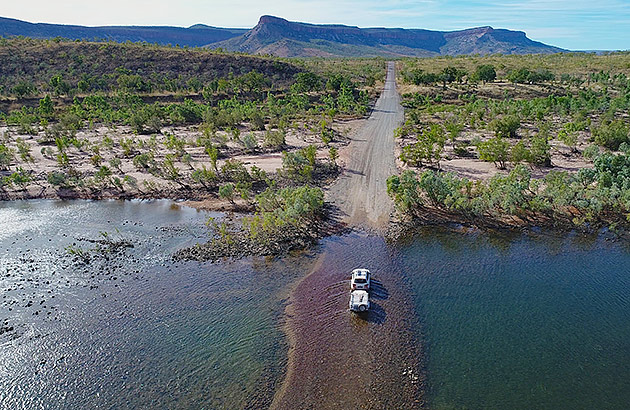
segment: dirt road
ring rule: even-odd
[[[386,192],[386,179],[396,172],[393,132],[396,127],[400,126],[404,118],[404,113],[396,87],[394,63],[389,62],[387,72],[387,77],[383,93],[378,100],[371,115],[364,125],[352,138],[348,153],[349,159],[344,172],[340,178],[330,189],[327,195],[327,200],[337,205],[343,214],[345,221],[352,226],[366,225],[370,228],[377,229],[383,228],[387,224],[393,205]]]
[[[287,375],[272,404],[272,409],[413,409],[421,407],[423,399],[423,380],[419,362],[420,352],[409,323],[414,316],[405,285],[400,279],[395,247],[388,245],[383,238],[358,233],[327,241],[313,271],[296,285],[287,308],[286,330],[290,345]],[[329,192],[327,199],[337,205],[350,225],[379,231],[387,225],[392,205],[386,193],[386,178],[395,172],[393,131],[402,121],[403,115],[395,85],[394,66],[390,62],[385,89],[366,123],[353,137],[345,173]],[[370,297],[372,306],[365,318],[348,312],[349,272],[359,266],[369,267],[375,275]]]

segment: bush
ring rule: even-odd
[[[495,119],[490,125],[490,127],[495,133],[496,137],[511,138],[517,138],[517,132],[521,125],[520,120],[517,116],[509,115],[499,119]]]
[[[234,186],[232,183],[228,183],[223,185],[219,187],[219,197],[225,199],[229,200],[232,203],[234,203]]]
[[[0,170],[7,170],[14,158],[14,154],[13,150],[9,147],[3,144],[0,144]]]
[[[583,157],[587,159],[593,160],[599,156],[600,152],[600,148],[596,145],[592,144],[585,148],[583,152]]]
[[[235,159],[227,159],[221,168],[221,174],[224,180],[228,181],[239,182],[247,182],[251,181],[251,177],[247,169],[243,163]]]
[[[481,142],[476,146],[479,154],[479,158],[484,161],[493,162],[498,169],[505,169],[506,163],[510,157],[510,146],[509,142],[500,137],[496,137],[487,141]]]
[[[133,165],[139,170],[143,171],[148,169],[155,164],[154,163],[153,155],[149,153],[143,153],[136,155],[133,159]]]
[[[265,134],[263,143],[264,147],[271,149],[278,149],[284,147],[286,144],[285,133],[280,130],[268,130]]]
[[[541,166],[550,167],[551,163],[550,146],[546,137],[542,136],[536,136],[531,138],[531,162],[536,165]]]
[[[439,166],[440,161],[446,139],[443,128],[438,125],[432,125],[429,130],[424,130],[416,135],[416,142],[412,144],[404,146],[400,157],[401,161],[411,166],[421,166],[425,163],[435,164]]]
[[[254,151],[258,148],[258,144],[257,140],[253,134],[249,133],[248,132],[241,140],[242,143],[246,150],[250,152]]]
[[[484,82],[493,82],[496,78],[496,71],[494,66],[490,64],[482,65],[478,66],[473,74],[474,79]]]
[[[314,167],[309,159],[305,155],[305,153],[302,149],[294,152],[283,151],[282,155],[282,167],[281,174],[288,179],[300,182],[307,182],[311,180]]]
[[[302,72],[295,75],[295,82],[291,88],[292,92],[300,93],[313,91],[317,91],[321,89],[321,80],[318,76],[313,73],[309,72]]]
[[[66,187],[67,185],[67,178],[65,173],[54,171],[47,173],[47,181],[50,185],[60,187]]]
[[[628,126],[621,120],[615,120],[608,123],[604,123],[592,130],[595,143],[610,149],[617,150],[622,143],[629,143],[629,133]]]

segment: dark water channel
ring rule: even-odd
[[[33,201],[0,204],[0,409],[30,408],[263,408],[270,404],[286,373],[288,343],[283,329],[288,295],[300,279],[313,270],[328,272],[333,281],[324,288],[321,305],[312,308],[324,342],[335,338],[326,323],[345,323],[347,300],[345,272],[358,265],[371,268],[379,282],[374,314],[361,324],[348,315],[348,332],[369,338],[374,358],[385,355],[398,367],[375,369],[389,380],[387,394],[396,395],[398,369],[405,366],[396,359],[410,352],[423,351],[428,404],[435,409],[627,409],[630,402],[630,246],[600,237],[559,236],[542,233],[514,236],[461,233],[431,228],[404,242],[389,245],[380,238],[355,233],[327,239],[314,251],[277,259],[253,258],[215,263],[173,263],[169,257],[175,249],[206,240],[205,220],[211,215],[165,201],[141,202]],[[106,238],[127,240],[135,246],[82,265],[67,252],[69,246],[89,251],[97,245],[86,240]],[[379,337],[379,331],[404,326],[419,346],[388,348],[388,337]],[[299,400],[317,402],[323,393],[311,387]],[[418,375],[400,372],[400,380],[414,384]],[[387,380],[369,379],[371,389],[379,389]],[[336,357],[325,357],[322,362],[339,363]]]
[[[630,406],[630,244],[607,241],[603,238],[543,234],[510,236],[473,234],[461,235],[429,228],[420,235],[400,248],[406,277],[413,286],[418,316],[423,331],[430,401],[433,409],[626,409]]]

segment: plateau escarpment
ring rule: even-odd
[[[363,28],[340,25],[319,25],[295,22],[271,16],[262,16],[257,26],[242,35],[210,45],[212,47],[221,47],[231,51],[237,51],[255,54],[272,54],[285,57],[308,56],[342,56],[346,57],[361,56],[419,56],[478,54],[508,54],[555,53],[564,50],[528,39],[524,32],[482,27],[450,32],[419,29],[383,28]]]
[[[560,52],[565,50],[528,39],[524,32],[493,28],[488,26],[448,32],[419,29],[385,28],[364,28],[342,25],[319,25],[290,21],[272,16],[262,16],[256,26],[251,29],[220,28],[197,24],[187,28],[162,26],[114,26],[92,27],[54,24],[32,23],[6,18],[0,18],[0,36],[7,37],[23,36],[37,38],[50,38],[61,37],[70,39],[144,42],[195,47],[204,46],[254,54],[268,54],[284,57],[307,57],[312,56],[335,57],[400,57],[404,56],[421,57],[445,55],[482,54],[546,54]]]

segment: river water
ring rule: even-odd
[[[326,239],[312,251],[280,258],[251,258],[213,263],[173,263],[170,256],[175,249],[207,240],[205,219],[222,215],[193,210],[169,201],[31,201],[0,204],[0,409],[157,407],[166,408],[263,408],[271,404],[285,377],[287,365],[286,308],[291,291],[308,273],[325,271],[331,283],[322,285],[321,307],[313,300],[313,328],[321,329],[302,357],[313,361],[312,385],[295,397],[289,392],[279,401],[298,397],[302,406],[314,403],[333,405],[322,398],[326,378],[332,379],[352,354],[343,343],[334,349],[335,337],[361,337],[377,363],[382,355],[391,366],[373,369],[369,360],[359,364],[368,389],[383,395],[379,402],[400,408],[400,397],[412,397],[400,388],[416,386],[418,373],[409,374],[410,366],[421,365],[426,375],[426,401],[434,409],[626,409],[630,400],[630,250],[627,243],[611,241],[602,236],[553,235],[542,232],[520,235],[465,233],[431,227],[400,243],[386,243],[382,238],[355,233]],[[378,283],[375,313],[361,324],[346,311],[345,272],[359,264],[371,268]],[[133,243],[133,247],[106,254],[93,251],[103,239]],[[352,407],[353,399],[331,393],[337,407]],[[68,249],[94,255],[88,264],[81,263]]]

